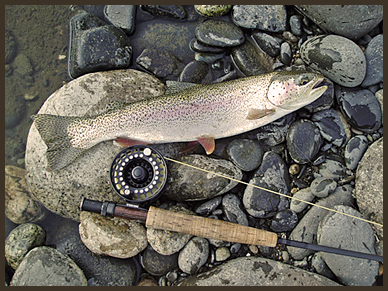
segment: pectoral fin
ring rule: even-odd
[[[205,136],[197,137],[198,142],[202,145],[208,155],[212,153],[214,151],[215,147],[215,141],[214,137],[212,137],[208,135],[203,135]]]
[[[262,109],[252,108],[250,109],[249,109],[247,117],[248,120],[253,120],[258,119],[275,112],[275,109]]]

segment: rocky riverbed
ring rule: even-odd
[[[167,90],[166,81],[175,81],[208,84],[276,71],[309,70],[323,73],[328,89],[319,99],[299,110],[253,131],[216,141],[215,151],[209,157],[199,146],[185,153],[186,143],[160,144],[154,146],[164,155],[259,186],[333,209],[336,213],[168,162],[169,178],[164,194],[151,205],[173,211],[213,218],[276,232],[279,237],[383,255],[383,227],[341,215],[338,211],[383,224],[383,6],[257,5],[124,5],[79,6],[21,6],[6,8],[6,154],[5,182],[6,264],[6,285],[116,285],[120,286],[135,285],[225,285],[285,286],[294,285],[382,285],[382,265],[377,262],[282,246],[274,248],[252,245],[245,245],[146,228],[142,224],[78,211],[81,197],[124,203],[109,185],[109,168],[120,147],[111,141],[100,143],[69,166],[57,172],[47,172],[46,146],[28,116],[38,113],[73,116],[91,116],[104,112],[111,102],[128,103],[164,94]],[[24,31],[30,22],[44,47]]]

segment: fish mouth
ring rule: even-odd
[[[309,95],[310,98],[314,100],[318,98],[327,90],[328,86],[325,85],[323,86],[318,87],[319,83],[320,85],[324,79],[324,77],[318,77],[317,79],[312,85]]]

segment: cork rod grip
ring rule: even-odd
[[[277,243],[278,238],[276,233],[245,226],[220,220],[206,218],[198,216],[188,215],[165,210],[151,206],[149,209],[146,221],[146,226],[152,228],[172,231],[190,234],[201,237],[239,243],[275,247]]]

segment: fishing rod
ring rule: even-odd
[[[276,233],[225,221],[197,216],[177,213],[152,206],[147,210],[140,207],[141,203],[153,201],[161,195],[167,180],[167,165],[163,156],[156,150],[148,146],[136,145],[124,149],[115,157],[110,170],[110,179],[112,186],[118,195],[122,197],[128,204],[123,205],[107,201],[98,201],[82,198],[79,210],[97,213],[107,217],[116,217],[143,222],[146,227],[189,234],[210,239],[215,239],[237,243],[274,247],[283,245],[325,252],[383,262],[383,257],[377,255],[348,250],[302,242],[279,238]]]

